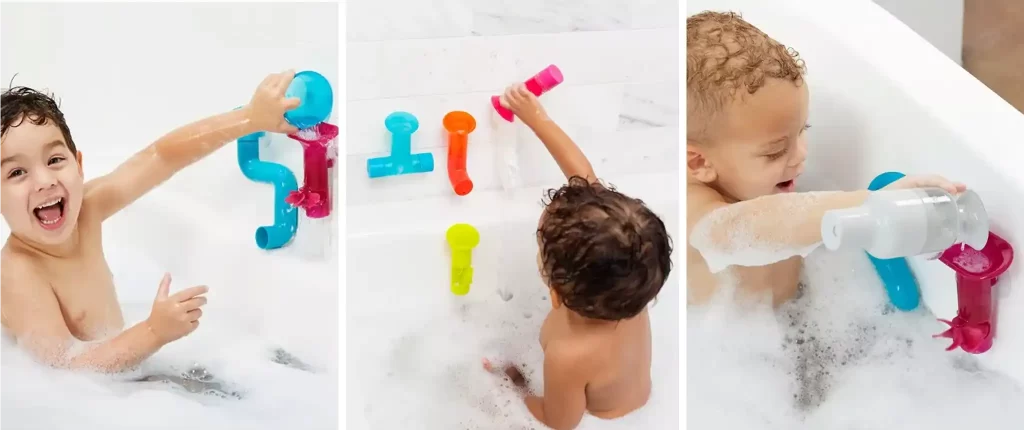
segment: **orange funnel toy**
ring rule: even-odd
[[[473,183],[468,174],[466,164],[468,141],[468,134],[475,130],[476,122],[472,115],[463,111],[451,111],[443,119],[443,124],[449,135],[448,140],[448,177],[455,193],[460,196],[466,195],[473,190]]]

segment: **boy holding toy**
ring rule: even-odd
[[[672,244],[663,222],[639,200],[623,195],[599,182],[588,160],[574,142],[547,115],[535,96],[522,85],[509,87],[500,102],[536,133],[568,179],[568,185],[549,191],[547,206],[540,216],[537,230],[539,270],[549,289],[552,307],[542,326],[540,340],[544,355],[544,396],[527,395],[524,402],[535,418],[553,429],[574,429],[586,413],[605,419],[621,417],[643,406],[649,398],[651,386],[651,333],[647,305],[656,297],[670,273]],[[505,372],[516,386],[525,387],[526,380],[515,366],[507,366]],[[490,362],[484,361],[485,368],[492,371]]]
[[[165,275],[158,288],[150,317],[126,330],[110,270],[104,257],[101,240],[103,222],[184,168],[242,136],[261,131],[292,133],[298,131],[284,120],[283,113],[298,106],[300,100],[283,97],[295,73],[290,71],[266,76],[246,107],[205,119],[172,131],[126,161],[111,173],[84,183],[82,159],[58,105],[48,96],[26,87],[13,88],[2,93],[0,132],[2,215],[12,231],[0,253],[2,268],[0,322],[34,358],[56,367],[118,372],[135,367],[165,345],[189,334],[198,327],[208,288],[200,285],[171,294],[169,275]]]
[[[687,233],[688,237],[687,274],[688,303],[697,304],[707,301],[720,289],[718,278],[708,264],[712,257],[741,255],[745,267],[732,267],[728,273],[740,292],[757,296],[770,295],[777,306],[796,296],[803,258],[821,242],[821,219],[826,211],[862,205],[870,191],[811,193],[794,193],[795,182],[804,170],[807,153],[808,90],[803,63],[796,52],[774,40],[735,14],[706,11],[687,18]],[[888,189],[930,187],[940,187],[951,193],[963,192],[966,187],[937,176],[908,176],[889,185]]]

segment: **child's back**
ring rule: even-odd
[[[599,418],[621,417],[643,406],[649,398],[651,387],[651,332],[647,306],[659,293],[670,272],[672,245],[664,224],[642,201],[624,195],[598,182],[589,162],[577,146],[546,114],[535,97],[520,85],[506,92],[502,102],[537,134],[568,179],[568,184],[549,193],[547,205],[540,217],[537,230],[539,271],[549,290],[552,308],[543,325],[540,339],[544,354],[544,397],[527,396],[526,403],[532,414],[545,425],[557,429],[574,429],[587,411]]]
[[[587,412],[597,417],[608,419],[621,417],[645,405],[649,397],[651,388],[651,331],[648,313],[646,309],[635,317],[612,324],[594,325],[586,323],[564,308],[551,310],[545,321],[541,334],[541,344],[545,352],[550,345],[575,351],[583,358],[580,371],[590,375],[585,391]]]

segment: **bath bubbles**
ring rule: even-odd
[[[804,219],[792,215],[813,204],[823,196],[832,193],[813,192],[808,193],[772,195],[724,206],[706,215],[694,226],[689,239],[690,245],[701,254],[712,273],[717,273],[732,265],[752,267],[768,265],[796,256],[806,257],[820,245],[820,229],[808,229],[801,226]],[[791,232],[811,230],[811,237],[800,237]]]
[[[807,257],[801,296],[773,311],[768,305],[742,308],[726,300],[688,309],[688,344],[701,346],[688,349],[688,422],[692,428],[729,428],[817,430],[908,428],[951,430],[974,428],[1006,430],[1017,429],[1024,420],[1024,392],[1009,378],[982,368],[975,357],[959,351],[944,352],[945,343],[930,337],[943,329],[927,311],[891,312],[883,288],[863,251],[854,251],[816,252]]]

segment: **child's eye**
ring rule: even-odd
[[[805,131],[811,128],[811,124],[805,124],[801,132]]]
[[[9,179],[18,177],[24,174],[25,172],[22,168],[17,168],[8,173],[8,179]]]
[[[65,161],[65,157],[61,156],[57,155],[59,156],[54,156],[49,159],[48,164],[48,165],[52,165]]]
[[[788,150],[789,149],[784,149],[780,151],[775,153],[766,155],[766,157],[770,160],[776,160],[780,158],[786,154]]]

